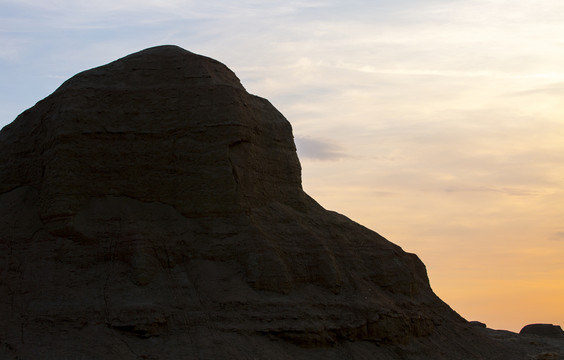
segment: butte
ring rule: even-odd
[[[172,46],[160,46],[135,53],[103,66],[79,73],[0,131],[0,359],[51,359],[427,359],[506,359],[509,351],[483,335],[436,296],[431,289],[423,262],[378,234],[337,213],[325,210],[302,190],[301,171],[290,123],[267,100],[247,93],[234,73],[218,61]]]

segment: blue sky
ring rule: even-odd
[[[485,322],[493,327],[517,330],[528,322],[564,323],[564,186],[564,121],[562,117],[564,85],[564,3],[552,0],[378,1],[265,1],[101,0],[94,2],[36,0],[0,1],[0,127],[56,89],[67,77],[153,45],[172,44],[222,61],[237,74],[248,91],[270,100],[292,123],[302,165],[304,189],[326,207],[340,212],[381,233],[408,251],[417,253],[426,263],[434,290],[463,316]]]

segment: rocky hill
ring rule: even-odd
[[[0,131],[0,359],[440,359],[526,359],[526,354],[465,321],[432,292],[423,262],[376,233],[334,212],[325,210],[302,190],[300,166],[289,122],[267,100],[248,94],[232,71],[219,62],[173,46],[161,46],[142,51],[72,77],[54,92]]]

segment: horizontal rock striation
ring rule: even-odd
[[[76,75],[0,131],[0,315],[0,359],[152,359],[175,358],[206,359],[314,359],[319,358],[384,359],[469,359],[494,358],[497,349],[432,293],[423,262],[377,234],[339,214],[323,209],[301,189],[301,171],[289,123],[267,100],[248,94],[232,71],[219,62],[172,46],[160,46],[132,54],[109,64]]]

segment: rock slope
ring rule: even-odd
[[[0,359],[468,359],[521,358],[504,345],[489,338],[461,318],[432,292],[423,262],[377,234],[339,214],[324,209],[302,191],[300,166],[289,122],[267,100],[248,94],[232,71],[219,62],[173,46],[161,46],[142,51],[72,77],[52,93],[0,131],[0,319]]]

